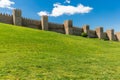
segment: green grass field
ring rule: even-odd
[[[78,36],[73,36],[61,34],[53,32],[37,30],[33,29],[20,27],[11,25],[5,24],[0,23],[0,80],[120,80],[120,42],[106,41],[97,39],[93,39],[85,38]]]

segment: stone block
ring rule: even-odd
[[[100,28],[96,28],[96,34],[99,39],[103,39],[103,27],[98,27]]]
[[[72,20],[68,20],[64,22],[65,33],[70,35],[73,34],[73,25]]]
[[[115,40],[114,29],[110,29],[112,30],[107,30],[106,32],[109,39],[110,40]]]
[[[82,28],[84,33],[87,33],[88,35],[89,29],[89,25],[84,25]]]
[[[22,16],[21,18],[22,13],[21,10],[17,9],[14,9],[13,12],[13,24],[19,26],[23,25],[22,24]]]
[[[41,20],[42,30],[48,30],[48,16],[44,15],[45,16],[41,16]]]

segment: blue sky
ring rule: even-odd
[[[50,22],[63,23],[65,19],[66,20],[73,20],[73,24],[76,26],[80,27],[85,24],[89,24],[91,29],[94,29],[99,26],[104,27],[105,31],[107,29],[115,29],[116,32],[120,31],[120,4],[119,6],[120,0],[67,0],[69,1],[61,0],[0,0],[0,12],[4,13],[8,13],[11,14],[13,8],[18,8],[22,10],[23,11],[23,15],[21,16],[25,17],[40,20],[40,16],[37,14],[43,11],[43,12],[47,11],[50,17],[49,16],[49,20]],[[57,13],[58,15],[56,16],[55,17],[56,12],[52,13],[52,10],[53,12],[55,8],[57,9],[58,13]],[[82,4],[83,8],[78,8],[78,5]],[[59,10],[63,12],[59,15]],[[54,6],[52,5],[57,4],[57,8]],[[73,7],[69,9],[68,6],[69,6]],[[58,8],[62,6],[64,8],[60,9],[62,8]],[[82,14],[81,9],[83,9],[83,13]],[[74,13],[71,12],[73,11]],[[86,8],[87,6],[87,10]],[[70,10],[67,10],[68,9]],[[86,12],[87,11],[89,12]]]

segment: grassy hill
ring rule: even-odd
[[[34,29],[26,28],[0,23],[0,80],[120,80],[120,42],[105,41],[96,39],[92,39],[75,36],[66,35],[47,31],[36,30]]]

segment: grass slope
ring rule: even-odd
[[[65,35],[47,31],[44,31],[26,28],[10,25],[0,23],[0,80],[120,80],[120,43],[118,42],[106,41],[95,39],[91,39],[80,37]]]

